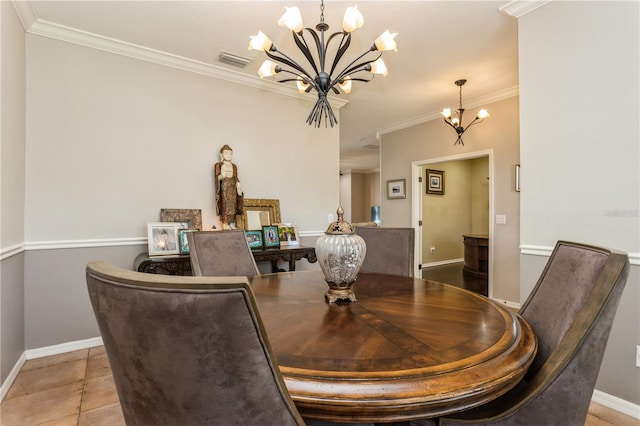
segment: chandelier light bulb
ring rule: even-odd
[[[398,33],[392,33],[394,34],[389,33],[389,30],[387,30],[379,36],[375,41],[374,45],[378,51],[388,51],[392,50],[397,53],[397,45],[394,39]]]
[[[446,108],[440,113],[447,119],[451,117],[451,110],[450,108]]]
[[[261,66],[258,71],[259,77],[263,78],[275,75],[276,73],[280,72],[280,67],[274,62],[269,60],[265,60]]]
[[[352,83],[352,79],[351,78],[347,76],[343,81],[339,82],[339,86],[343,91],[343,92],[347,94],[351,92]]]
[[[386,77],[388,73],[388,71],[384,62],[384,61],[380,58],[371,64],[371,70],[370,72],[374,74],[380,74]]]
[[[269,51],[272,45],[272,41],[263,33],[260,30],[256,36],[250,36],[250,41],[249,45],[248,50],[260,50]]]
[[[298,7],[290,7],[292,8],[285,7],[286,12],[283,15],[278,22],[278,26],[285,26],[296,33],[300,33],[304,27],[301,13]]]
[[[304,93],[308,90],[310,90],[310,86],[305,80],[303,76],[298,76],[297,80],[296,78],[296,83],[298,90],[300,93]]]
[[[362,14],[357,8],[357,6],[353,7],[348,7],[345,12],[343,23],[342,27],[344,31],[348,33],[352,32],[357,29],[362,27],[364,23],[364,19]]]
[[[482,120],[490,116],[487,110],[486,109],[482,109],[478,112],[477,117],[478,119]]]

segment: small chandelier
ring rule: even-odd
[[[261,32],[250,37],[249,50],[263,50],[271,60],[265,60],[258,72],[261,78],[272,76],[278,73],[285,73],[294,76],[276,81],[281,83],[295,82],[300,93],[307,93],[314,89],[317,93],[318,99],[306,121],[310,125],[320,126],[323,119],[333,127],[338,122],[327,98],[330,91],[336,94],[350,93],[352,81],[367,82],[373,80],[360,74],[356,78],[355,74],[366,72],[387,76],[387,69],[381,57],[383,52],[389,50],[398,51],[395,40],[396,33],[390,34],[388,30],[377,38],[371,48],[343,67],[341,71],[337,71],[338,63],[350,46],[352,32],[363,26],[363,15],[354,7],[346,8],[342,26],[343,31],[331,34],[325,42],[325,33],[330,27],[324,21],[324,2],[321,1],[320,12],[320,23],[315,26],[316,30],[304,27],[301,14],[298,7],[287,8],[285,13],[277,23],[281,26],[285,26],[291,30],[296,45],[305,57],[312,69],[312,73],[283,52],[279,51],[269,38]],[[327,71],[327,49],[330,43],[335,37],[339,37],[340,41],[329,69]],[[304,35],[305,30],[312,37],[318,54],[313,55]],[[365,58],[371,52],[381,52],[373,57]],[[283,68],[281,64],[289,68]]]
[[[486,118],[490,116],[486,109],[481,109],[472,122],[468,124],[466,128],[462,126],[462,121],[464,110],[462,106],[462,86],[466,83],[466,79],[461,79],[454,82],[459,88],[459,107],[456,112],[456,117],[452,117],[451,109],[447,108],[443,109],[442,114],[445,118],[443,120],[457,132],[457,139],[453,146],[459,144],[464,145],[462,137],[465,131],[475,124],[482,122]]]

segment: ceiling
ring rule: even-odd
[[[468,80],[463,90],[464,108],[479,106],[498,94],[518,90],[517,20],[498,10],[506,1],[340,1],[325,0],[325,22],[330,25],[330,32],[341,31],[342,16],[346,7],[356,5],[364,16],[364,26],[353,33],[352,45],[344,58],[351,60],[369,48],[377,36],[387,29],[397,33],[398,52],[385,52],[383,58],[389,70],[388,77],[377,76],[369,83],[355,83],[351,94],[339,96],[349,101],[340,110],[341,170],[374,170],[379,167],[378,155],[379,135],[391,130],[436,118],[443,107],[458,107],[458,90],[453,81],[463,78]],[[27,28],[34,22],[53,23],[58,27],[90,35],[96,35],[218,67],[230,69],[246,78],[257,79],[257,70],[266,56],[260,52],[247,50],[249,37],[262,30],[280,50],[298,59],[297,51],[289,30],[276,24],[287,6],[299,6],[307,27],[315,27],[320,15],[320,1],[297,0],[279,1],[86,1],[17,1],[17,8]],[[238,68],[219,62],[217,58],[221,50],[253,59],[245,68]],[[31,19],[24,19],[25,11],[31,13]]]

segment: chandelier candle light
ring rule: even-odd
[[[338,63],[350,46],[352,32],[362,26],[364,22],[363,15],[354,7],[347,8],[343,20],[342,31],[331,34],[325,42],[325,33],[330,27],[324,21],[324,2],[321,1],[320,12],[320,23],[313,29],[304,27],[302,17],[298,7],[285,8],[286,12],[277,23],[281,26],[285,26],[291,30],[297,47],[305,57],[312,69],[313,74],[277,48],[267,36],[262,32],[250,37],[249,50],[263,50],[270,59],[264,61],[258,72],[261,78],[273,76],[278,73],[286,73],[293,77],[276,80],[281,83],[295,82],[300,93],[307,93],[314,89],[317,93],[318,99],[306,121],[310,125],[320,126],[323,119],[333,127],[338,122],[326,96],[332,91],[335,94],[350,93],[352,81],[368,82],[372,80],[360,74],[357,78],[355,74],[363,72],[387,76],[387,69],[381,57],[384,51],[392,50],[397,51],[397,46],[394,39],[397,34],[386,31],[376,39],[371,48],[343,67],[341,71],[337,71]],[[332,40],[337,36],[340,40],[329,70],[327,72],[327,49]],[[314,56],[305,38],[305,30],[313,39],[318,54]]]
[[[456,131],[457,135],[457,139],[453,146],[459,144],[464,145],[462,138],[463,133],[473,125],[481,122],[486,118],[490,116],[486,109],[481,109],[475,118],[466,128],[462,126],[462,121],[464,110],[462,106],[462,86],[466,83],[466,79],[461,79],[454,82],[459,88],[459,107],[456,112],[456,117],[452,117],[451,109],[447,108],[443,109],[442,114],[444,117],[444,121]]]

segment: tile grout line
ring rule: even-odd
[[[91,351],[90,347],[87,351],[85,370],[83,378],[83,383],[80,398],[80,402],[78,408],[76,424],[76,426],[80,426],[80,418],[82,410],[82,406],[85,393],[87,384],[87,377],[88,373],[89,359]]]

